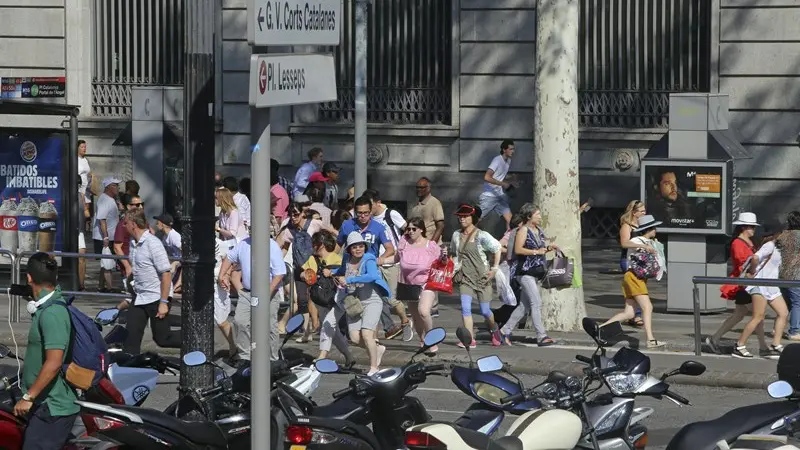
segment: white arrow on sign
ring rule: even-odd
[[[248,41],[251,46],[313,45],[339,46],[342,26],[342,0],[316,0],[312,1],[290,0],[249,0],[248,5]]]
[[[336,78],[333,54],[267,54],[265,55],[252,55],[250,67],[250,90],[249,101],[250,105],[259,108],[333,101],[337,99]]]

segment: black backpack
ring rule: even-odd
[[[322,261],[318,256],[314,255],[315,260],[317,264],[317,282],[309,287],[309,298],[318,306],[326,308],[332,308],[334,305],[335,297],[337,290],[336,284],[332,277],[327,277],[323,276],[323,271],[325,267]]]

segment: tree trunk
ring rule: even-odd
[[[580,223],[577,79],[579,8],[577,0],[537,0],[537,34],[534,131],[534,201],[542,209],[544,234],[562,249],[567,256],[575,258],[575,267],[581,267],[581,230]],[[581,288],[542,289],[542,312],[545,325],[549,331],[569,331],[578,329],[585,314],[585,307],[582,287]]]

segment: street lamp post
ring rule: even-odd
[[[214,192],[213,188],[214,166],[214,51],[214,25],[217,0],[192,0],[184,3],[185,45],[184,108],[184,144],[183,201],[181,205],[182,267],[182,354],[200,350],[212,359],[214,351],[213,300],[214,276]],[[182,367],[180,378],[181,387],[193,389],[210,386],[213,382],[212,366],[204,365],[193,367]]]

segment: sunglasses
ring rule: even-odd
[[[371,214],[371,212],[369,211],[355,211],[355,214],[359,216],[367,216]]]
[[[407,233],[411,233],[413,232],[420,231],[420,229],[415,227],[408,227],[406,230]]]
[[[131,203],[128,205],[137,208],[142,208],[144,207],[144,203],[140,202],[141,203]]]

